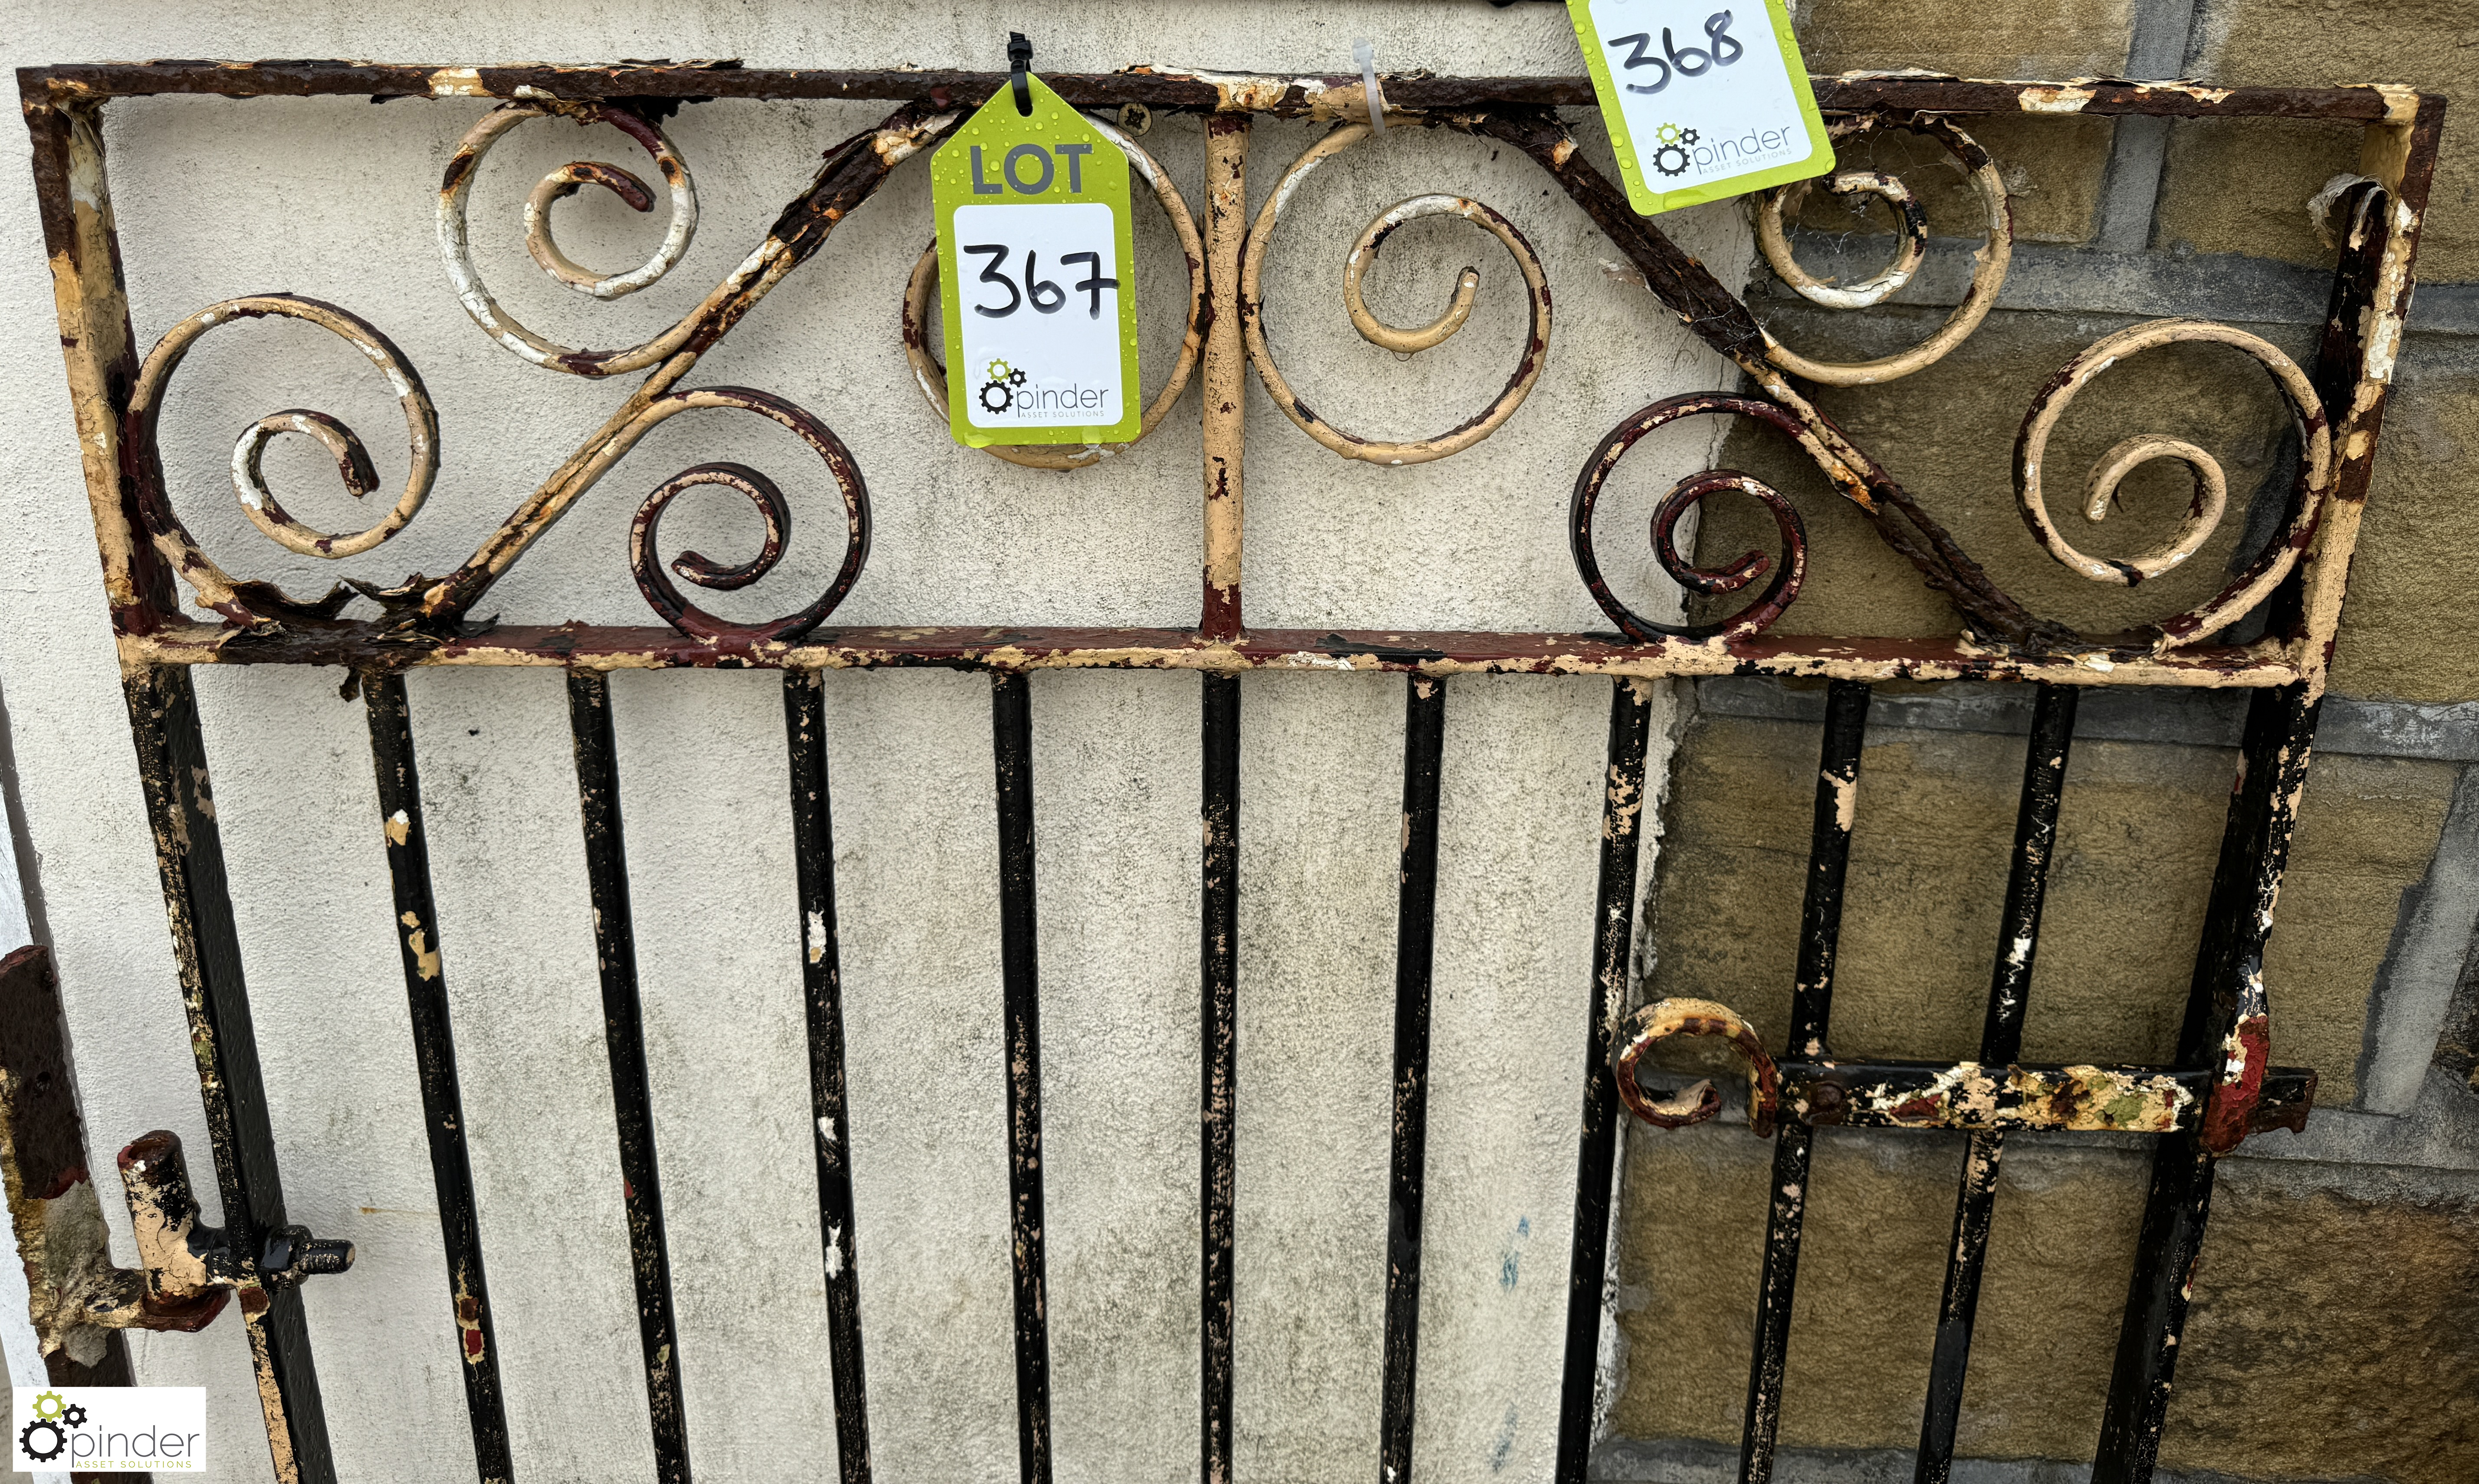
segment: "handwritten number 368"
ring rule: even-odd
[[[1622,65],[1628,70],[1648,66],[1660,69],[1657,79],[1649,84],[1626,83],[1627,90],[1640,93],[1656,93],[1667,88],[1674,73],[1691,77],[1702,74],[1714,65],[1730,65],[1745,53],[1742,43],[1727,34],[1733,13],[1725,10],[1707,16],[1702,25],[1711,49],[1694,47],[1676,48],[1670,28],[1664,27],[1660,37],[1665,59],[1648,54],[1652,38],[1646,32],[1608,40],[1609,47],[1633,47]]]
[[[1067,294],[1058,284],[1037,275],[1037,254],[1030,249],[1024,254],[1023,292],[1002,270],[1010,250],[1004,244],[963,244],[963,253],[988,256],[977,279],[1006,291],[1009,299],[1002,308],[974,304],[975,313],[987,318],[1004,318],[1014,314],[1029,299],[1035,311],[1046,315],[1058,312],[1066,302]],[[1062,254],[1061,263],[1086,265],[1086,275],[1071,285],[1074,291],[1088,294],[1088,317],[1098,319],[1101,315],[1101,290],[1119,288],[1119,279],[1099,273],[1099,253],[1090,251]]]

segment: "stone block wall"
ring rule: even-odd
[[[2162,1447],[2163,1476],[2191,1481],[2464,1481],[2479,1475],[2479,1118],[2470,958],[2479,835],[2479,649],[2464,621],[2479,534],[2466,453],[2479,425],[2479,233],[2467,119],[2448,119],[2411,321],[2305,806],[2267,960],[2277,1062],[2318,1067],[2322,1091],[2308,1134],[2260,1136],[2224,1165]],[[2014,195],[2016,262],[1996,313],[1954,355],[1901,382],[1824,393],[1822,402],[2033,610],[2106,630],[2184,607],[2217,587],[2249,534],[2240,508],[2287,487],[2296,443],[2263,376],[2236,353],[2187,346],[2117,368],[2079,399],[2050,451],[2054,509],[2108,446],[2135,432],[2166,432],[2209,448],[2230,473],[2231,518],[2185,572],[2135,591],[2090,586],[2041,553],[2020,526],[2008,472],[2015,429],[2040,385],[2074,353],[2122,325],[2178,313],[2242,325],[2301,358],[2311,348],[2332,260],[2306,204],[2331,175],[2357,168],[2357,131],[2281,122],[2022,119],[1974,126]],[[2072,758],[2030,1013],[2027,1060],[2158,1061],[2173,1045],[2234,767],[2237,698],[2090,695]],[[1852,1056],[1964,1058],[1976,1050],[2011,840],[2030,699],[2002,687],[1880,687],[1867,743],[1835,1007],[1835,1049]],[[2088,0],[1954,6],[1934,0],[1808,0],[1798,19],[1812,70],[1917,67],[1988,77],[2180,76],[2222,84],[2409,83],[2460,98],[2479,65],[2479,15],[2441,0],[2371,8],[2295,0]],[[1785,1480],[1909,1478],[1963,1144],[1960,1137],[1832,1131],[1817,1152],[1782,1425]],[[2088,1476],[2148,1172],[2140,1148],[2032,1138],[2009,1142],[1963,1417],[1959,1479],[2041,1484]],[[1766,1198],[1767,1146],[1734,1126],[1635,1133],[1626,1159],[1620,1303],[1625,1345],[1598,1471],[1606,1477],[1687,1482],[1734,1477]],[[1824,696],[1792,684],[1706,681],[1683,707],[1644,959],[1645,992],[1723,999],[1773,1030],[1785,1019]],[[1955,619],[1779,439],[1743,426],[1720,459],[1790,491],[1809,523],[1811,585],[1778,628],[1802,632],[1947,633]],[[1849,154],[1905,172],[1942,243],[1921,279],[1889,305],[1854,316],[1813,308],[1756,269],[1750,298],[1777,335],[1811,357],[1864,360],[1918,342],[1944,319],[1967,281],[1975,196],[1923,141],[1900,137]],[[2185,513],[2185,474],[2155,464],[2077,544],[2110,554],[2148,550]],[[1803,263],[1871,272],[1886,252],[1883,221],[1817,192],[1802,216]],[[1706,567],[1775,541],[1752,508],[1713,500],[1699,544]]]

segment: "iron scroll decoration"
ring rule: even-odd
[[[531,191],[522,215],[526,252],[552,281],[600,302],[657,284],[684,261],[697,233],[698,197],[688,160],[652,116],[623,102],[505,102],[470,129],[447,166],[438,199],[438,247],[456,296],[490,341],[535,367],[593,378],[649,371],[649,382],[597,440],[590,442],[452,577],[382,589],[356,583],[310,601],[229,574],[197,546],[167,499],[155,429],[166,383],[199,335],[238,318],[285,317],[319,325],[346,340],[391,381],[406,413],[411,473],[399,498],[372,525],[345,534],[314,530],[290,515],[263,477],[263,452],[277,437],[308,436],[334,455],[349,495],[364,498],[377,482],[360,437],[325,413],[287,408],[245,428],[232,457],[235,490],[251,524],[289,550],[330,560],[363,554],[391,539],[420,512],[438,467],[440,428],[418,373],[378,329],[341,307],[278,294],[214,304],[173,326],[144,361],[127,417],[125,449],[145,531],[205,609],[244,627],[332,620],[357,589],[418,630],[444,631],[549,524],[656,423],[694,408],[751,411],[790,430],[817,454],[841,494],[846,554],[826,593],[771,623],[727,621],[687,601],[677,581],[718,592],[749,586],[777,568],[791,533],[792,505],[773,479],[737,462],[698,466],[656,486],[630,525],[630,567],[651,607],[678,633],[724,646],[793,642],[824,623],[858,580],[870,543],[868,492],[850,451],[821,420],[772,394],[736,388],[680,389],[679,376],[779,279],[816,250],[836,218],[788,236],[779,226],[674,325],[634,345],[601,350],[557,344],[517,321],[474,266],[467,215],[478,170],[500,139],[537,117],[612,126],[645,150],[661,188],[619,165],[579,160],[549,172]],[[1782,374],[1827,386],[1882,383],[1934,365],[1978,329],[2005,281],[2013,238],[2007,188],[1984,149],[1946,116],[1871,113],[1837,116],[1830,127],[1845,141],[1895,129],[1931,138],[1976,194],[1984,229],[1968,294],[1938,331],[1904,352],[1854,365],[1815,361],[1765,333],[1741,363],[1760,383],[1753,394],[1685,396],[1649,404],[1612,428],[1577,473],[1570,513],[1570,547],[1585,587],[1628,641],[1737,644],[1770,629],[1798,599],[1808,562],[1802,516],[1782,494],[1741,471],[1710,468],[1680,481],[1658,502],[1649,538],[1655,567],[1690,593],[1712,598],[1771,580],[1732,616],[1709,623],[1663,624],[1616,598],[1595,549],[1594,517],[1615,465],[1645,434],[1682,417],[1720,414],[1750,418],[1785,431],[1854,501],[1917,510],[1883,473],[1848,454]],[[2175,569],[2204,545],[2227,512],[2226,475],[2202,448],[2160,435],[2125,439],[2091,473],[2081,503],[2086,522],[2103,521],[2132,468],[2164,458],[2190,470],[2196,495],[2176,535],[2160,549],[2124,559],[2085,554],[2058,525],[2042,464],[2051,431],[2083,385],[2128,356],[2169,344],[2219,344],[2255,359],[2290,408],[2303,451],[2281,539],[2210,601],[2153,624],[2147,646],[2157,653],[2207,640],[2254,608],[2293,572],[2312,540],[2337,478],[2334,434],[2313,381],[2283,352],[2252,334],[2209,322],[2165,319],[2117,331],[2063,367],[2026,414],[2015,458],[2016,501],[2031,537],[2058,563],[2095,582],[2132,586]],[[1394,229],[1422,216],[1457,217],[1495,236],[1512,258],[1529,303],[1527,340],[1499,396],[1454,428],[1413,442],[1360,437],[1310,411],[1276,363],[1267,340],[1262,273],[1286,204],[1309,174],[1375,132],[1348,115],[1291,165],[1247,236],[1238,293],[1246,354],[1279,409],[1307,435],[1341,457],[1391,467],[1436,460],[1467,450],[1514,418],[1546,368],[1552,316],[1546,269],[1515,221],[1469,196],[1417,194],[1373,218],[1345,257],[1343,307],[1364,339],[1405,355],[1442,345],[1466,323],[1479,290],[1479,270],[1466,268],[1437,320],[1410,330],[1380,323],[1362,301],[1363,277]],[[1770,269],[1796,293],[1829,310],[1863,310],[1883,302],[1916,272],[1929,247],[1918,193],[1893,173],[1855,168],[1776,189],[1753,203],[1757,242]],[[1817,185],[1836,195],[1882,200],[1899,226],[1891,262],[1856,285],[1826,283],[1798,265],[1785,225]],[[668,210],[661,243],[635,269],[597,275],[561,251],[552,229],[557,203],[592,186],[640,211]],[[1174,366],[1142,420],[1148,433],[1181,397],[1197,363],[1210,292],[1196,219],[1164,170],[1132,137],[1097,120],[1123,146],[1168,218],[1189,267],[1185,336]],[[686,551],[665,564],[656,550],[663,515],[681,495],[706,485],[742,495],[762,523],[760,550],[737,564]],[[831,152],[820,182],[841,170],[854,205],[962,116],[907,106],[875,131]],[[1723,491],[1755,499],[1773,518],[1780,549],[1702,567],[1677,550],[1686,514]],[[934,406],[944,402],[926,326],[936,259],[926,252],[906,289],[902,333],[915,380]],[[1390,120],[1506,136],[1506,118],[1384,108]],[[1113,449],[988,449],[1029,468],[1087,468]],[[2046,625],[2029,646],[2124,644]],[[1937,530],[1943,565],[1985,583],[1971,560]],[[1960,601],[1965,584],[1928,575]],[[1555,172],[1567,153],[1537,157]]]
[[[1031,773],[1034,668],[1198,670],[1205,744],[1200,1339],[1207,1459],[1229,1459],[1241,674],[1251,670],[1393,671],[1407,678],[1404,934],[1415,896],[1434,896],[1439,758],[1448,676],[1596,675],[1613,685],[1574,1231],[1558,1423],[1559,1478],[1585,1478],[1597,1411],[1618,1105],[1667,1128],[1721,1111],[1708,1087],[1662,1096],[1636,1077],[1651,1046],[1678,1035],[1719,1036],[1747,1054],[1751,1119],[1806,1167],[1809,1130],[1825,1125],[2192,1134],[2197,1159],[2158,1162],[2100,1451],[2147,1478],[2212,1163],[2270,1127],[2299,1128],[2313,1100],[2313,1073],[2274,1066],[2262,969],[2407,298],[2443,102],[2404,89],[2215,89],[2185,84],[2032,84],[1880,74],[1818,80],[1846,129],[1990,113],[2311,117],[2365,125],[2369,177],[2335,197],[2348,227],[2313,378],[2243,332],[2184,320],[2135,326],[2072,358],[2033,403],[2016,447],[2017,499],[2031,538],[2093,580],[2134,586],[2187,562],[2212,520],[2227,518],[2227,477],[2191,444],[2130,439],[2103,457],[2081,499],[2104,515],[2128,470],[2167,459],[2196,489],[2190,521],[2162,548],[2111,565],[2064,537],[2049,434],[2080,390],[2118,359],[2182,341],[2250,357],[2287,400],[2299,430],[2286,537],[2213,601],[2153,632],[2097,643],[2033,619],[1809,398],[1815,377],[1701,265],[1626,209],[1554,112],[1591,95],[1581,79],[1212,79],[1153,69],[1059,78],[1071,103],[1207,115],[1204,602],[1197,628],[848,627],[794,643],[827,621],[856,581],[868,554],[868,499],[850,453],[819,418],[764,390],[687,384],[700,358],[1002,75],[705,66],[394,67],[367,63],[130,64],[26,70],[38,198],[62,308],[62,342],[210,1130],[232,1110],[264,1113],[192,679],[210,662],[348,665],[369,714],[479,1470],[507,1478],[504,1415],[461,1129],[403,669],[430,663],[565,670],[600,959],[620,965],[628,940],[610,670],[696,666],[781,670],[816,1113],[838,1460],[865,1480],[868,1455],[849,1185],[824,670],[939,665],[986,675],[993,691],[1004,959],[1009,923],[1036,924]],[[1706,469],[1660,501],[1651,527],[1653,567],[1738,610],[1716,625],[1661,627],[1617,606],[1623,634],[1249,629],[1239,621],[1251,115],[1351,125],[1372,106],[1524,150],[1641,274],[1666,310],[1748,377],[1742,392],[1670,398],[1630,414],[1575,476],[1578,572],[1597,577],[1592,514],[1633,444],[1653,428],[1710,414],[1761,421],[1791,439],[1888,544],[1954,601],[1967,631],[1953,638],[1783,639],[1808,556],[1800,508],[1748,474]],[[459,568],[300,599],[223,571],[187,532],[166,496],[155,423],[187,348],[238,317],[290,318],[351,345],[398,396],[410,471],[354,528],[329,531],[298,519],[270,487],[266,450],[296,434],[321,445],[352,499],[381,492],[360,429],[308,407],[270,412],[241,429],[232,487],[249,520],[279,546],[315,559],[368,555],[421,513],[438,464],[440,426],[415,369],[376,326],[335,304],[268,294],[228,300],[180,321],[141,362],[131,333],[103,156],[106,99],[187,92],[492,98],[442,191],[442,241],[461,243],[488,139],[552,115],[626,133],[654,164],[635,171],[582,161],[533,187],[525,220],[529,256],[568,291],[607,298],[684,265],[695,229],[689,163],[658,126],[682,98],[881,98],[894,111],[827,152],[762,239],[675,324],[642,345],[602,351],[528,341],[467,268],[451,284],[493,342],[532,366],[592,379],[646,356],[643,378]],[[2199,957],[2193,1047],[2173,1067],[1833,1061],[1825,1046],[1829,990],[1872,687],[1892,678],[2038,681],[2030,756],[2071,730],[2086,684],[2245,686],[2247,738]],[[1666,677],[1767,674],[1828,681],[1800,968],[1777,1062],[1729,1007],[1672,1000],[1628,1016],[1656,682]],[[488,589],[652,429],[690,411],[761,416],[801,439],[828,468],[844,505],[844,560],[826,591],[766,624],[703,610],[687,588],[732,593],[778,572],[795,503],[768,473],[735,459],[686,469],[652,490],[630,527],[630,571],[668,629],[577,624],[498,627],[465,621]],[[1036,1002],[1029,954],[1006,962],[1020,1425],[1028,1472],[1048,1468]],[[291,1276],[337,1268],[279,1227],[239,1269],[286,1307],[241,1305],[280,1473],[296,1458],[304,1484],[335,1477]],[[649,1104],[619,1114],[657,1465],[688,1478]],[[1748,1456],[1771,1456],[1804,1179],[1776,1189],[1752,1363]],[[597,276],[567,258],[551,235],[559,202],[590,186],[652,212],[670,197],[663,246],[628,272]],[[662,521],[682,496],[738,495],[762,529],[754,555],[662,559]],[[1679,551],[1689,514],[1724,493],[1762,504],[1779,544],[1728,559]],[[228,1215],[280,1198],[272,1131],[244,1127],[216,1142]],[[1386,1403],[1408,1476],[1417,1347],[1393,1275],[1414,1270],[1390,1254]],[[1893,261],[1849,289],[1807,277],[1807,297],[1865,310],[1926,252],[1924,227],[1895,243]],[[1846,171],[1813,188],[1886,200],[1908,223],[1921,193],[1885,171]],[[1360,332],[1432,345],[1455,331],[1481,289],[1467,276],[1430,326]],[[2047,860],[2057,790],[2026,771],[2026,815],[2046,798],[2050,825],[2018,831],[2017,858]],[[2268,607],[2279,631],[2248,645],[2200,646],[2248,604]],[[1397,1121],[1394,1191],[1416,1193],[1423,1133]],[[617,1098],[643,1029],[606,1028]],[[1425,1045],[1415,1055],[1398,1020],[1398,1087],[1428,1084]],[[632,967],[604,973],[605,1007],[639,1000]],[[1981,272],[1992,296],[2003,277],[1995,209]],[[175,579],[221,625],[183,622]],[[339,617],[351,592],[378,602],[378,621]],[[1381,245],[1388,216],[1363,232],[1361,261]]]

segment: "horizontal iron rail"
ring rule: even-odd
[[[604,65],[392,64],[337,60],[277,61],[165,60],[149,62],[75,64],[20,68],[21,89],[46,90],[57,103],[163,94],[410,97],[918,100],[938,108],[984,101],[1008,83],[1009,72],[937,69],[776,69],[708,62]],[[2369,122],[2392,116],[2409,90],[2392,92],[2370,86],[2212,88],[2189,83],[2086,79],[2066,85],[1944,76],[1853,73],[1814,78],[1819,104],[1824,110],[2289,117]],[[1362,86],[1359,75],[1205,74],[1144,66],[1112,73],[1044,73],[1044,81],[1074,107],[1137,103],[1156,109],[1316,115],[1325,94]],[[1589,78],[1581,76],[1470,78],[1383,76],[1379,86],[1388,104],[1403,110],[1446,110],[1482,106],[1587,107],[1596,102]]]
[[[300,624],[268,633],[210,625],[180,625],[120,636],[123,660],[143,666],[227,663],[328,664],[385,669],[444,665],[540,667],[577,671],[684,668],[821,669],[934,667],[1006,672],[1043,669],[1169,669],[1230,673],[1265,670],[1602,675],[1622,678],[1766,675],[1862,680],[2038,680],[2055,684],[2264,687],[2295,683],[2303,674],[2270,647],[2200,647],[2158,656],[2137,649],[2035,654],[1987,649],[1955,639],[1825,638],[1798,635],[1634,644],[1614,633],[1254,629],[1235,640],[1217,640],[1180,627],[884,627],[820,629],[798,643],[715,644],[653,627],[505,626],[457,637],[414,639],[368,623]]]
[[[2198,1126],[2217,1070],[2193,1068],[1914,1062],[1858,1062],[1840,1060],[1779,1062],[1783,1116],[1812,1127],[1854,1127],[2000,1132],[2047,1131],[2165,1134]],[[2268,1068],[2252,1131],[2302,1127],[2312,1105],[2317,1075],[2312,1068]]]

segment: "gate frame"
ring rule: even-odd
[[[1921,1480],[1943,1480],[2004,1131],[2127,1129],[2160,1135],[2094,1478],[2104,1484],[2150,1478],[2216,1162],[2252,1130],[2301,1126],[2313,1074],[2267,1067],[2269,1011],[2260,972],[2399,341],[2444,101],[2388,85],[2327,90],[2080,80],[2061,85],[1868,73],[1817,78],[1819,104],[1845,130],[1892,127],[1940,135],[1969,169],[1976,164],[1952,119],[1981,114],[2317,118],[2364,130],[2364,179],[2336,203],[2344,225],[2330,317],[2310,376],[2330,468],[2294,497],[2264,638],[2244,645],[2205,642],[2236,612],[2095,639],[2028,614],[1815,405],[1791,372],[1832,379],[1773,340],[1737,297],[1628,207],[1575,146],[1554,111],[1593,104],[1585,78],[1268,78],[1148,69],[1045,78],[1072,105],[1206,115],[1208,181],[1190,340],[1202,343],[1205,536],[1200,624],[1193,629],[819,627],[866,552],[867,508],[839,443],[808,415],[762,393],[674,390],[699,358],[909,155],[933,145],[1005,73],[746,69],[735,64],[436,66],[312,62],[82,64],[20,70],[71,397],[228,1229],[213,1237],[197,1292],[230,1289],[246,1325],[280,1480],[325,1484],[335,1477],[297,1284],[338,1269],[287,1218],[211,796],[190,667],[212,663],[327,664],[348,669],[366,699],[479,1476],[511,1477],[402,672],[436,665],[549,667],[567,675],[659,1477],[689,1479],[611,744],[609,673],[677,666],[782,670],[802,923],[786,951],[801,952],[820,1139],[816,1151],[842,1477],[869,1478],[821,671],[844,667],[937,666],[989,673],[994,684],[1021,1473],[1049,1479],[1029,684],[1032,670],[1185,668],[1202,673],[1201,1479],[1230,1479],[1240,678],[1253,669],[1390,671],[1409,676],[1380,1480],[1410,1476],[1440,741],[1448,677],[1463,674],[1603,675],[1613,682],[1556,1479],[1582,1479],[1594,1428],[1619,1112],[1622,1100],[1657,1123],[1700,1119],[1647,1090],[1634,1063],[1654,1039],[1674,1033],[1734,1036],[1751,1065],[1751,1118],[1781,1123],[1743,1452],[1742,1478],[1769,1478],[1813,1127],[1960,1127],[1972,1131],[1918,1464]],[[171,368],[142,357],[128,316],[99,119],[113,98],[171,94],[479,98],[620,124],[664,163],[660,119],[689,102],[721,99],[879,99],[898,103],[886,121],[831,151],[761,246],[643,360],[632,352],[527,353],[460,276],[468,307],[495,338],[556,371],[652,370],[622,408],[455,575],[363,592],[383,616],[337,617],[351,592],[294,601],[267,584],[235,581],[196,550],[165,498],[153,439],[155,396]],[[1259,115],[1335,124],[1327,152],[1379,112],[1523,148],[1604,231],[1654,294],[1747,375],[1751,395],[1671,398],[1617,428],[1578,481],[1573,524],[1579,569],[1620,634],[1249,630],[1240,620],[1244,366],[1256,365],[1278,407],[1347,457],[1388,460],[1317,420],[1284,386],[1262,344],[1255,270],[1281,193],[1251,228],[1244,185],[1250,121]],[[2170,1068],[2015,1067],[2029,949],[1996,967],[1981,1062],[1853,1064],[1831,1059],[1826,1040],[1842,885],[1871,681],[1950,679],[2034,682],[2038,696],[2006,923],[2033,938],[2079,687],[2246,687],[2252,705],[2184,1033]],[[1653,681],[1748,673],[1830,681],[1793,1026],[1777,1060],[1724,1006],[1646,1006],[1629,1019],[1627,978]],[[699,470],[657,490],[640,512],[632,555],[650,601],[670,627],[492,627],[465,622],[470,607],[649,425],[689,405],[755,410],[810,439],[844,486],[853,557],[805,623],[727,626],[689,607],[654,565],[653,521]],[[1778,638],[1763,631],[1796,597],[1805,552],[1795,510],[1745,474],[1691,478],[1663,502],[1656,554],[1689,587],[1736,592],[1764,570],[1700,571],[1668,549],[1671,525],[1718,487],[1773,504],[1786,549],[1759,602],[1728,622],[1681,629],[1648,623],[1615,604],[1593,554],[1591,509],[1602,474],[1636,436],[1671,417],[1756,416],[1785,430],[1964,618],[1961,639]],[[1535,340],[1493,412],[1400,458],[1440,457],[1486,435],[1537,377],[1546,351],[1547,299],[1520,233],[1499,232],[1536,288]],[[394,346],[332,306],[269,295],[217,311],[320,319],[385,366]],[[443,187],[462,241],[461,178],[480,156],[472,135]],[[778,534],[780,497],[739,482]],[[738,585],[751,570],[679,573],[705,586]],[[2053,410],[2072,394],[2071,365],[2033,406]],[[148,1288],[180,1291],[149,1248]],[[426,398],[404,393],[418,448]],[[2002,186],[1990,243],[2002,277]],[[188,616],[179,583],[220,619]]]

